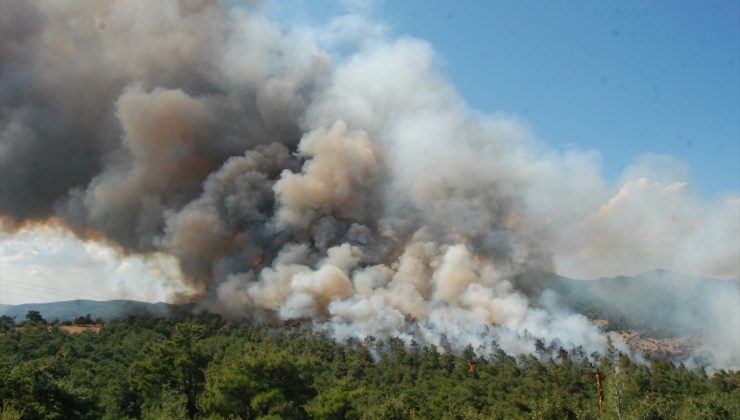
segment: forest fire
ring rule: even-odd
[[[736,2],[444,2],[353,0],[0,0],[0,419],[740,419],[740,205],[738,171],[740,29]]]
[[[159,253],[177,258],[182,282],[192,288],[197,310],[216,312],[230,319],[305,319],[340,342],[370,336],[433,344],[459,353],[469,344],[485,353],[494,339],[509,353],[531,352],[535,338],[567,348],[583,346],[590,351],[604,351],[607,338],[584,317],[561,304],[535,276],[566,268],[575,273],[600,273],[630,266],[640,270],[660,266],[727,277],[737,276],[738,199],[706,204],[689,193],[683,180],[661,175],[655,181],[641,160],[624,172],[629,175],[614,189],[599,177],[596,159],[590,154],[547,150],[514,118],[479,113],[469,108],[435,67],[435,54],[428,44],[415,38],[382,36],[356,44],[347,55],[336,55],[325,45],[343,41],[344,32],[321,32],[281,26],[257,12],[227,13],[216,1],[182,1],[38,2],[3,2],[0,215],[8,232],[28,224],[56,223],[87,239],[104,242],[126,254]],[[716,360],[717,365],[738,366],[737,354]],[[739,309],[723,305],[732,314]]]

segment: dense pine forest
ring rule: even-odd
[[[73,334],[60,323],[47,324],[37,313],[31,313],[23,323],[4,316],[0,338],[0,392],[2,419],[97,419],[146,418],[150,419],[209,418],[435,419],[520,418],[547,419],[664,419],[683,418],[719,419],[740,418],[740,373],[693,371],[658,358],[639,365],[612,349],[606,354],[585,354],[577,349],[554,349],[540,344],[530,355],[510,356],[499,350],[481,357],[471,348],[457,356],[435,347],[405,346],[401,340],[338,343],[299,324],[232,325],[215,316],[168,318],[128,318],[111,322],[100,328]],[[74,323],[84,325],[94,321],[82,316]],[[600,405],[598,381],[603,385]]]

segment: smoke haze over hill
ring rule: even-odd
[[[461,349],[469,343],[486,348],[494,335],[507,352],[530,352],[534,338],[603,351],[607,339],[581,315],[569,312],[541,283],[528,281],[528,274],[545,271],[586,278],[638,273],[657,267],[701,275],[736,278],[740,275],[740,197],[727,195],[709,203],[696,197],[688,185],[686,167],[667,156],[643,155],[625,170],[617,186],[601,178],[597,153],[552,150],[533,139],[523,122],[512,116],[482,114],[469,108],[435,68],[437,58],[429,43],[409,37],[391,38],[379,25],[360,15],[339,16],[322,28],[284,27],[255,10],[225,9],[218,2],[205,0],[119,1],[73,0],[68,2],[1,0],[0,44],[0,210],[6,231],[13,232],[35,224],[59,223],[84,238],[104,242],[126,254],[175,256],[183,278],[199,307],[235,318],[309,319],[337,339],[393,336]],[[731,296],[713,309],[736,318],[738,296]],[[738,351],[723,352],[712,363],[738,368]],[[720,346],[738,346],[734,336]],[[335,53],[338,44],[349,51]]]

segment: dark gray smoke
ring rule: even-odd
[[[205,0],[47,1],[1,0],[0,210],[6,229],[15,230],[28,223],[60,222],[79,235],[103,240],[128,253],[162,252],[178,258],[183,281],[193,289],[200,306],[238,318],[268,313],[283,319],[307,318],[337,338],[394,336],[461,349],[469,343],[486,348],[495,334],[506,351],[530,351],[534,337],[601,350],[606,339],[580,315],[572,315],[547,298],[533,304],[524,293],[544,286],[526,281],[528,273],[564,269],[570,275],[626,268],[638,271],[655,266],[722,276],[738,276],[738,197],[729,197],[717,203],[699,202],[671,172],[674,166],[669,158],[646,156],[628,169],[618,187],[609,187],[598,174],[597,156],[590,153],[558,153],[539,145],[513,117],[483,115],[468,108],[434,68],[434,53],[426,43],[411,38],[390,39],[362,16],[341,16],[323,28],[283,28],[251,10],[225,10],[218,2]],[[645,169],[654,159],[662,159],[666,170],[654,181]],[[350,52],[336,60],[321,46],[352,45]],[[722,363],[738,366],[736,358]]]

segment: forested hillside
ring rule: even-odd
[[[192,309],[192,304],[170,304],[161,302],[152,303],[121,299],[104,301],[99,301],[78,299],[74,300],[40,303],[31,303],[15,305],[0,304],[0,315],[4,315],[18,319],[22,319],[28,311],[33,310],[38,312],[47,320],[56,320],[64,321],[72,319],[83,314],[90,314],[93,319],[99,318],[105,321],[132,315],[147,317],[166,317],[174,314],[185,313]]]
[[[4,316],[0,336],[0,399],[3,419],[239,418],[420,419],[532,418],[537,419],[674,419],[719,419],[740,418],[740,373],[719,371],[710,375],[657,359],[640,365],[613,350],[606,354],[584,354],[578,349],[554,349],[540,344],[530,355],[510,356],[499,350],[480,356],[471,348],[457,356],[435,347],[405,346],[400,340],[353,342],[339,344],[296,323],[253,326],[233,326],[214,316],[179,318],[128,318],[108,323],[97,333],[70,334],[36,316],[19,324]],[[600,410],[597,375],[603,384],[603,414]]]
[[[719,334],[726,313],[717,309],[721,307],[722,300],[728,296],[740,296],[740,279],[725,280],[694,276],[663,270],[654,270],[633,276],[622,276],[585,281],[572,279],[551,274],[546,276],[542,288],[552,289],[559,294],[564,302],[576,312],[583,314],[593,319],[604,319],[610,322],[605,330],[612,331],[634,329],[653,337],[679,337],[689,335],[704,335],[711,331]]]

